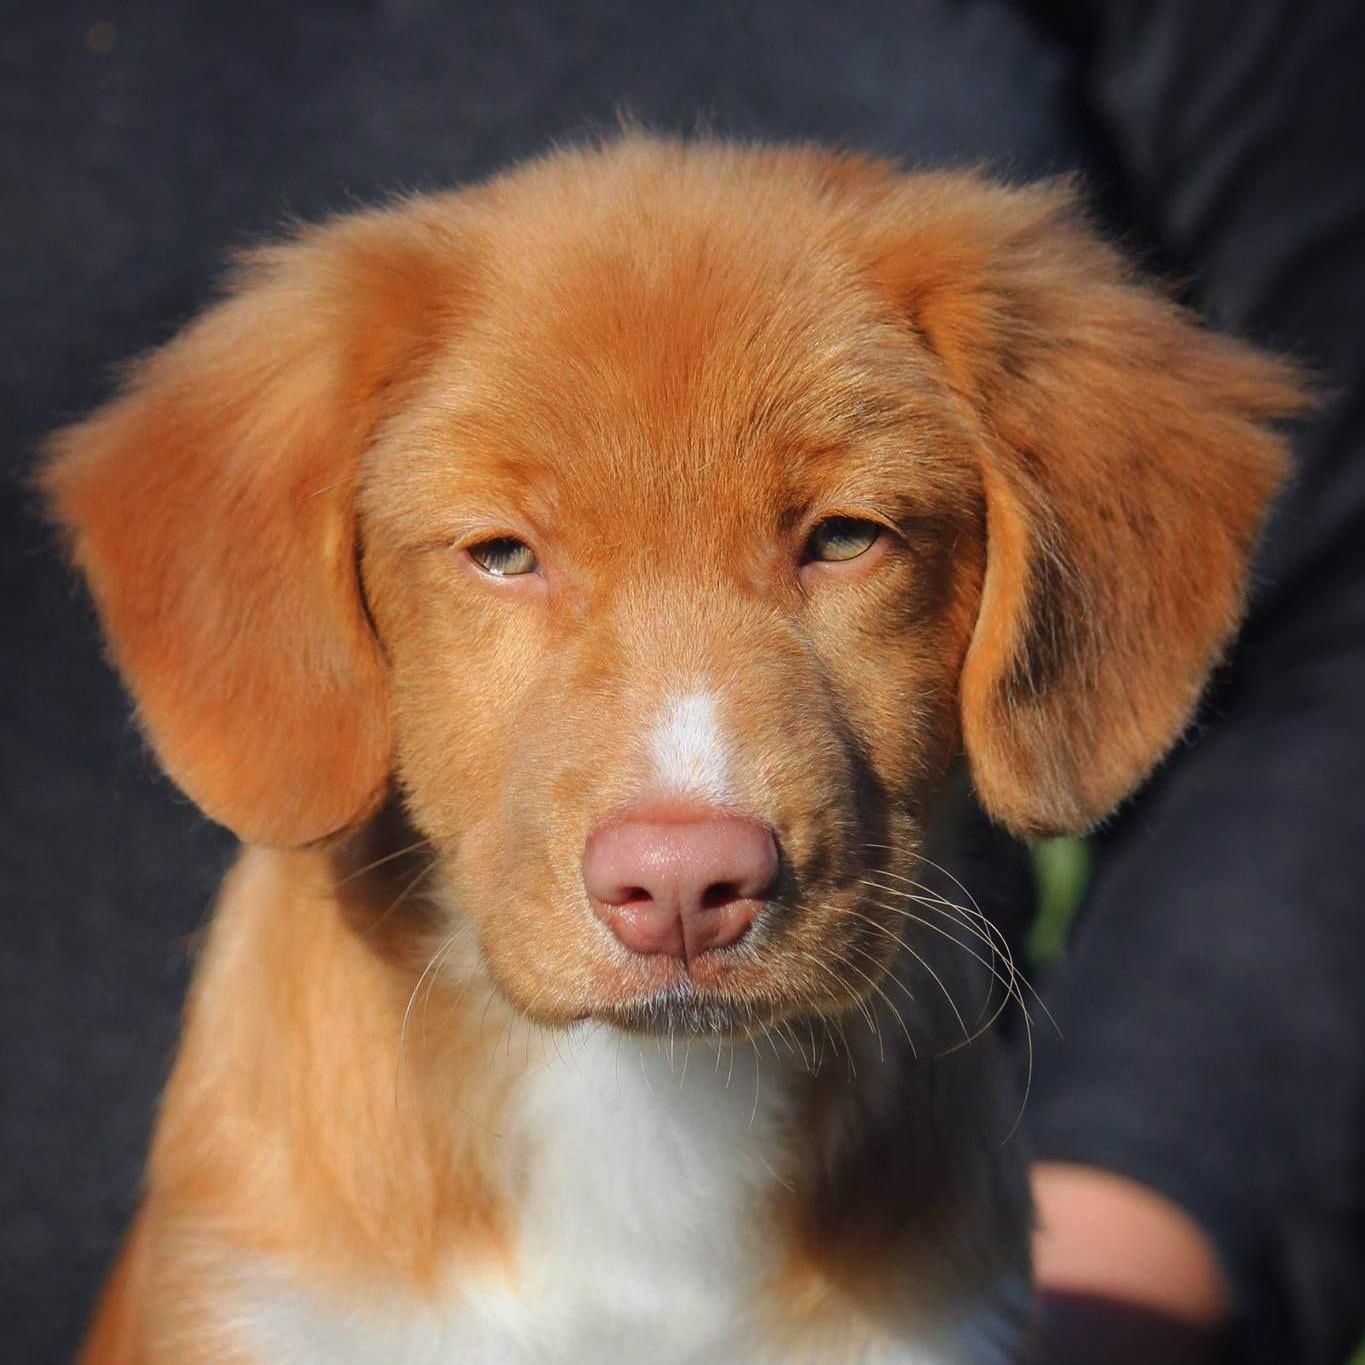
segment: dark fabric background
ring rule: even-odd
[[[312,217],[399,190],[450,185],[544,148],[549,140],[611,127],[623,109],[660,128],[835,139],[932,163],[982,160],[1021,178],[1072,167],[1079,154],[1067,137],[1065,55],[1003,3],[619,3],[422,3],[80,3],[58,0],[8,9],[0,33],[0,411],[6,479],[0,490],[0,590],[4,595],[0,713],[0,1359],[37,1364],[68,1359],[131,1205],[159,1086],[171,1052],[191,946],[232,848],[153,772],[99,651],[89,609],[61,567],[21,482],[44,432],[86,410],[110,390],[113,365],[169,335],[206,300],[225,254],[294,215]]]
[[[1213,695],[1202,733],[1100,839],[1099,871],[1069,960],[1050,992],[1066,1041],[1042,1035],[1027,1128],[1043,1154],[1102,1165],[1149,1182],[1193,1211],[1220,1248],[1242,1330],[1238,1363],[1340,1362],[1365,1318],[1365,818],[1365,457],[1365,80],[1365,11],[1356,0],[1088,0],[1025,7],[1002,0],[620,0],[396,0],[197,4],[49,2],[11,6],[0,25],[0,584],[0,1340],[0,1359],[41,1363],[68,1359],[133,1200],[157,1091],[167,1068],[192,945],[232,846],[154,774],[99,650],[89,609],[62,567],[22,485],[43,433],[106,395],[115,363],[168,337],[206,301],[223,257],[290,216],[313,217],[400,190],[450,185],[631,114],[662,129],[837,140],[928,164],[981,162],[1014,179],[1085,167],[1099,203],[1130,244],[1189,279],[1192,297],[1220,324],[1294,351],[1318,367],[1328,401],[1298,438],[1299,476],[1271,528],[1251,628]]]

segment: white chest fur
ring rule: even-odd
[[[304,1288],[275,1266],[244,1267],[228,1309],[229,1331],[263,1365],[716,1365],[775,1365],[791,1355],[776,1348],[750,1310],[759,1284],[776,1269],[774,1248],[759,1214],[779,1178],[792,1078],[777,1061],[750,1048],[716,1051],[647,1043],[595,1029],[557,1040],[528,1075],[513,1124],[504,1136],[511,1177],[522,1193],[516,1284],[457,1275],[440,1301],[417,1301],[377,1287],[372,1297],[340,1301]],[[994,1359],[981,1351],[923,1351],[903,1346],[861,1355],[857,1365],[938,1365]]]
[[[744,1047],[703,1058],[697,1044],[674,1047],[592,1029],[544,1043],[544,1057],[529,1070],[505,1143],[510,1179],[520,1195],[516,1286],[457,1277],[440,1303],[403,1302],[380,1290],[370,1302],[333,1302],[299,1287],[273,1267],[252,1267],[239,1287],[232,1324],[256,1356],[272,1365],[510,1365],[544,1361],[560,1365],[733,1360],[753,1288],[770,1267],[753,1216],[776,1177],[786,1093],[774,1061]]]

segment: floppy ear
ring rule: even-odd
[[[902,313],[932,348],[980,434],[988,546],[982,599],[960,686],[964,742],[979,794],[996,819],[1027,835],[1083,829],[1105,814],[1147,774],[1186,726],[1208,673],[1240,622],[1250,559],[1268,503],[1287,467],[1284,443],[1268,424],[1303,407],[1304,393],[1291,367],[1206,331],[1166,298],[1132,278],[1118,254],[1086,230],[1067,187],[1006,190],[968,174],[906,179],[885,209],[876,269]]]
[[[381,800],[389,774],[390,738],[384,661],[368,622],[358,581],[352,500],[359,462],[373,430],[430,350],[440,310],[449,304],[452,253],[435,218],[399,210],[358,215],[249,256],[234,279],[229,296],[169,344],[135,366],[120,395],[86,421],[56,434],[40,482],[92,591],[117,663],[136,699],[142,726],[169,774],[211,815],[251,842],[287,845],[313,841],[359,820]]]

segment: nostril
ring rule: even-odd
[[[736,900],[745,898],[736,883],[728,881],[712,883],[704,889],[701,898],[702,909],[719,909]]]

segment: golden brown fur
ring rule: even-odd
[[[959,750],[988,811],[1021,834],[1087,828],[1139,782],[1178,735],[1241,613],[1248,557],[1285,460],[1270,423],[1301,403],[1287,368],[1208,332],[1139,281],[1085,227],[1066,188],[1007,189],[971,174],[919,175],[814,149],[758,149],[631,136],[602,149],[559,153],[473,189],[337,220],[252,257],[217,307],[137,369],[120,398],[57,438],[44,480],[158,756],[202,808],[254,845],[231,878],[201,964],[151,1160],[147,1204],[86,1359],[92,1364],[226,1358],[202,1315],[223,1248],[278,1253],[330,1283],[396,1279],[429,1289],[455,1260],[517,1268],[508,1189],[488,1142],[518,1081],[515,1054],[490,1054],[481,1019],[566,1024],[586,1016],[643,1026],[636,1002],[679,984],[677,963],[606,954],[578,882],[585,835],[642,789],[638,738],[671,688],[705,685],[720,697],[740,802],[779,831],[786,877],[770,943],[696,969],[702,1028],[749,1030],[848,1013],[872,995],[904,927],[862,890],[869,878],[912,875],[927,815]],[[803,1182],[775,1223],[791,1240],[788,1274],[811,1304],[927,1249],[912,1225],[923,1190],[889,1196],[865,1170],[844,1172],[839,1220]],[[396,794],[433,864],[428,885],[403,906],[356,849],[398,852],[382,803]],[[799,565],[814,518],[872,516],[888,533],[851,566]],[[491,532],[526,538],[545,566],[537,582],[488,584],[453,550]],[[464,938],[432,976],[422,970],[455,915]],[[430,986],[426,1036],[414,1047],[408,1001]],[[823,966],[851,950],[870,967],[859,981]],[[965,1201],[933,1214],[934,1236],[969,1213]]]

